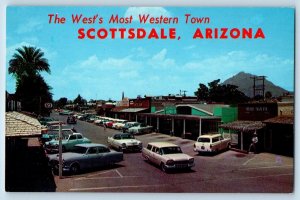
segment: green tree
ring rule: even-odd
[[[61,98],[55,102],[55,107],[58,108],[62,108],[67,104],[68,100],[66,97],[63,97]]]
[[[43,57],[44,53],[39,49],[35,47],[31,47],[24,46],[21,48],[16,49],[17,53],[14,54],[9,62],[9,66],[8,70],[9,74],[13,74],[16,78],[17,80],[17,84],[22,78],[23,77],[33,77],[44,71],[50,74],[50,70],[49,66],[50,66],[47,59]]]
[[[204,101],[208,99],[209,93],[208,87],[205,85],[201,83],[200,82],[198,90],[194,93],[197,97],[198,99],[199,100],[203,100],[201,101],[205,100]]]
[[[18,48],[12,58],[9,62],[8,72],[13,75],[16,79],[16,96],[21,102],[22,110],[44,115],[48,114],[49,110],[44,107],[44,103],[48,102],[52,102],[52,94],[50,91],[52,88],[46,83],[44,79],[39,73],[44,71],[50,74],[50,70],[48,60],[44,57],[44,53],[39,49],[35,47],[31,47],[23,46],[22,48]]]
[[[199,100],[203,100],[209,102],[220,102],[228,104],[233,104],[245,102],[249,99],[244,93],[238,90],[238,86],[232,85],[229,84],[225,85],[220,84],[220,79],[218,79],[208,83],[208,87],[200,82],[198,90],[195,93]]]
[[[80,94],[78,94],[78,96],[74,99],[73,103],[80,106],[85,105],[87,101],[80,96]]]
[[[272,97],[272,93],[269,91],[268,90],[265,94],[265,98],[267,99],[271,99]]]

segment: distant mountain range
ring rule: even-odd
[[[254,81],[252,77],[257,76],[252,74],[243,72],[239,72],[239,73],[228,79],[223,82],[222,84],[228,84],[235,85],[239,87],[238,89],[246,95],[250,97],[253,97],[253,85]],[[267,80],[267,77],[264,82],[265,86],[265,92],[269,91],[271,92],[273,97],[276,97],[284,95],[283,94],[288,92],[288,91],[278,86]],[[262,87],[262,81],[257,81],[256,84],[256,86]]]

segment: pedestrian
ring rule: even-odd
[[[73,125],[71,130],[76,133],[77,131]]]
[[[106,124],[104,122],[103,126],[105,132],[106,130]]]
[[[257,150],[258,137],[257,136],[256,129],[255,132],[253,134],[252,141],[249,147],[248,153],[249,152],[257,153],[256,148]]]
[[[170,136],[174,136],[174,133],[171,129],[170,134]]]

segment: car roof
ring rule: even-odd
[[[178,145],[172,143],[166,142],[152,142],[147,144],[150,145],[155,146],[160,148],[165,147],[178,147]]]
[[[222,135],[220,134],[204,134],[206,135],[202,135],[197,138],[209,138],[218,137]]]
[[[127,133],[119,132],[121,133],[116,133],[112,136],[119,135],[121,136],[122,135],[133,135],[131,133]]]
[[[76,146],[89,148],[90,147],[107,147],[107,146],[103,144],[93,143],[85,143],[81,144],[74,145]]]

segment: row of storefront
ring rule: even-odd
[[[136,121],[153,126],[154,130],[162,133],[195,140],[200,135],[217,132],[222,134],[226,137],[230,137],[232,141],[233,147],[242,151],[248,151],[253,133],[257,132],[259,141],[258,146],[259,151],[264,151],[280,153],[287,155],[293,155],[293,150],[294,142],[293,138],[294,130],[293,126],[294,122],[293,112],[294,108],[293,102],[250,103],[233,106],[221,104],[207,104],[199,102],[195,99],[157,99],[149,97],[144,98],[130,99],[125,98],[115,106],[109,108],[102,105],[102,111],[105,110],[104,115],[111,117],[125,119],[131,121]]]

